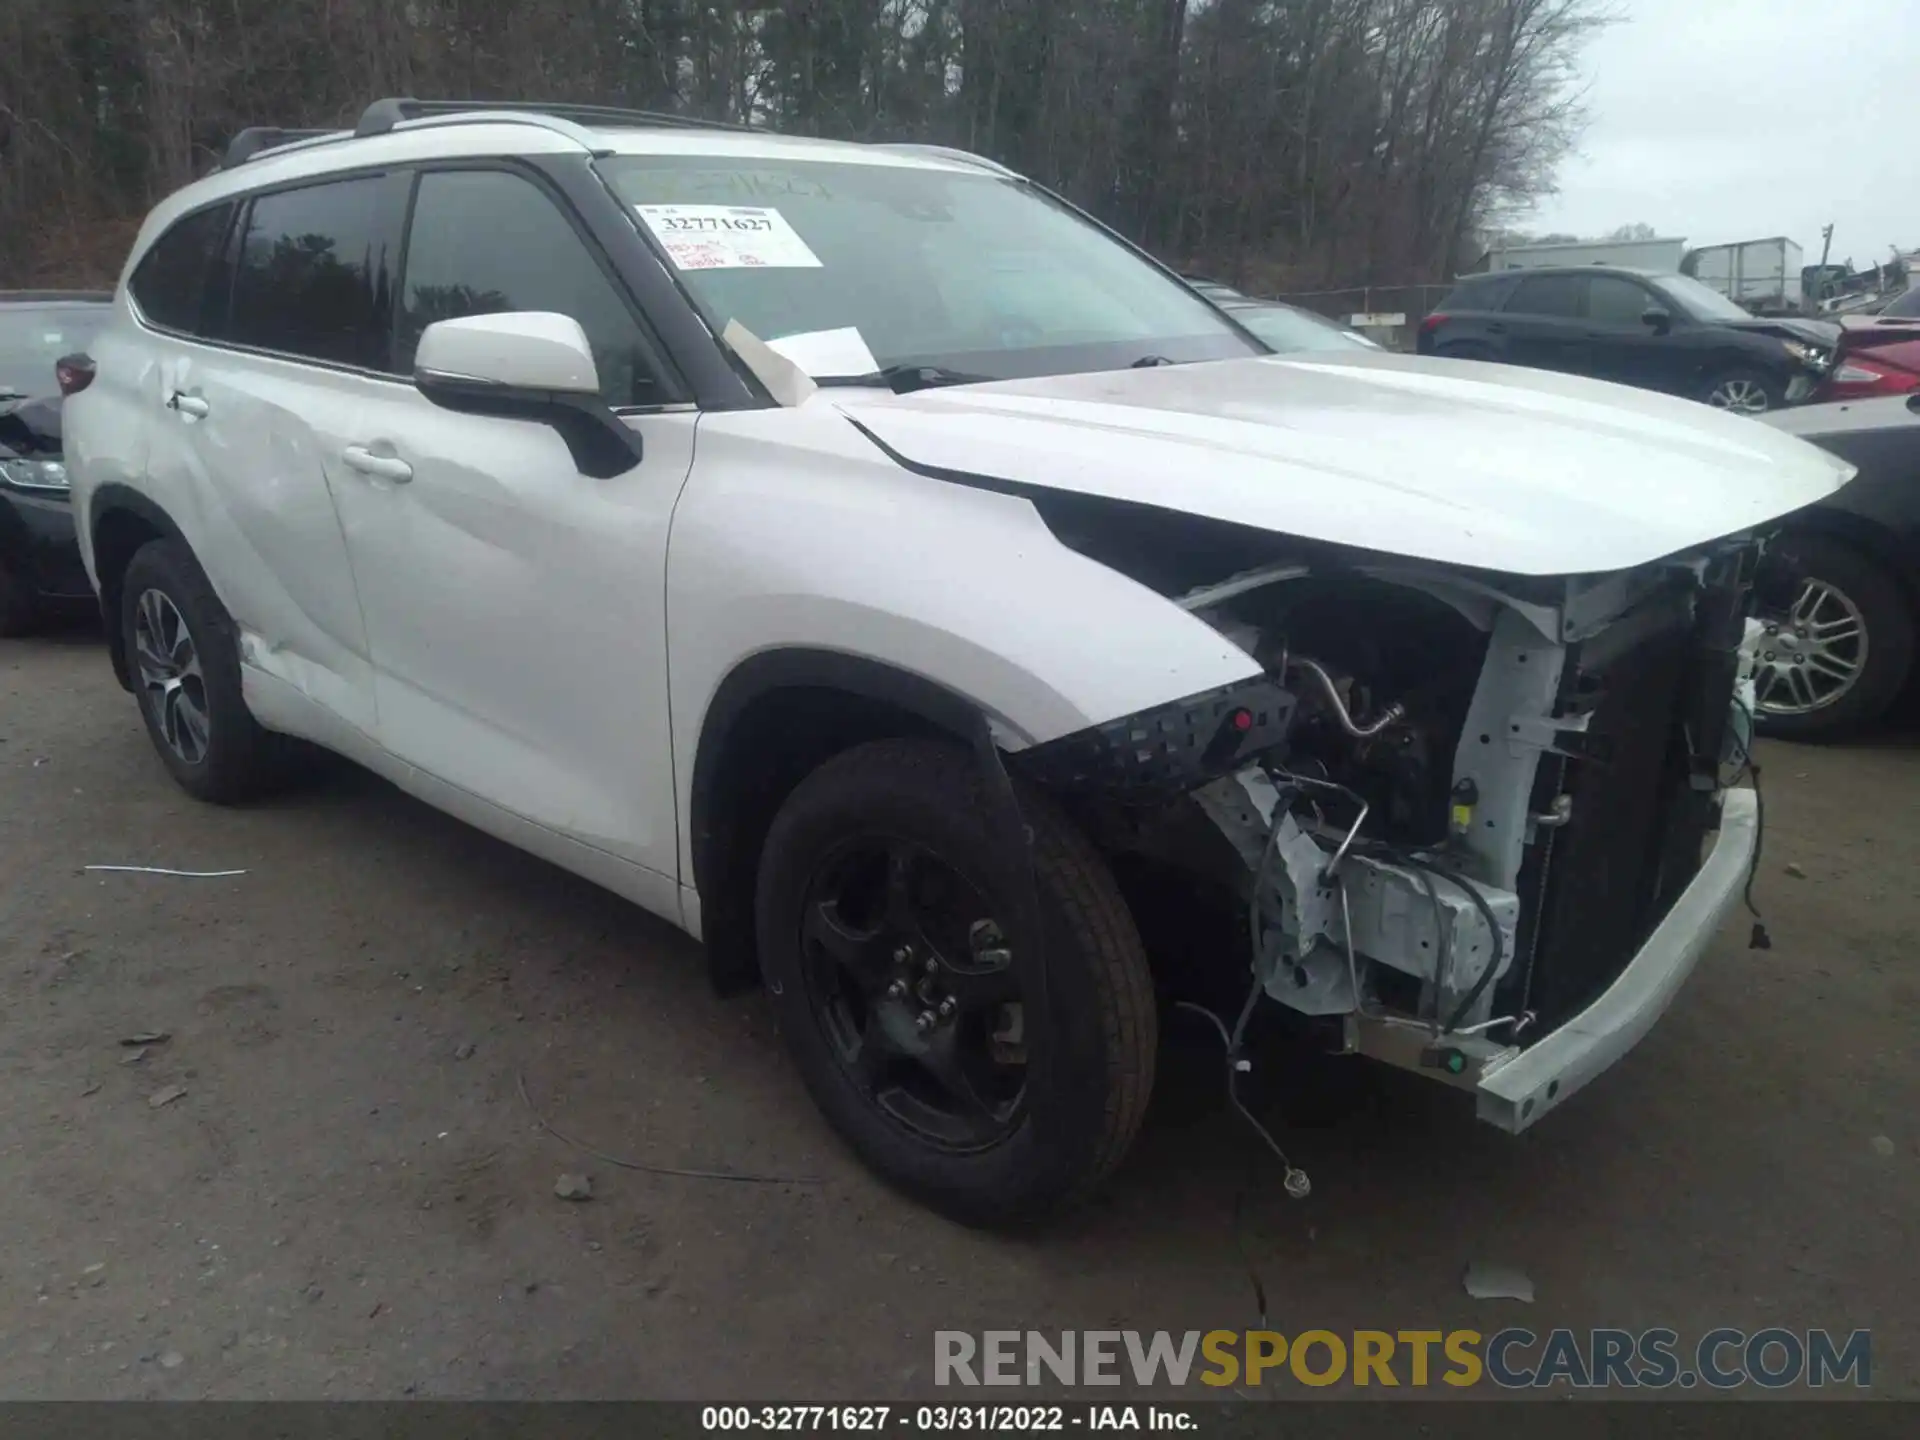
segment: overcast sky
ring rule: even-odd
[[[1807,264],[1817,261],[1822,224],[1834,223],[1833,258],[1864,266],[1887,257],[1889,245],[1920,249],[1920,0],[1614,0],[1626,18],[1588,43],[1583,66],[1588,82],[1589,128],[1558,174],[1559,190],[1516,224],[1531,231],[1596,235],[1639,220],[1697,246],[1784,234],[1805,247]]]

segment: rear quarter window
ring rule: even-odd
[[[234,207],[231,202],[224,202],[182,217],[157,240],[140,262],[131,279],[129,289],[143,316],[156,326],[188,334],[204,334],[208,327],[208,301],[213,297]]]

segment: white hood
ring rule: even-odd
[[[1854,469],[1807,443],[1701,404],[1565,375],[1494,365],[1358,352],[1350,356],[1278,357],[1050,377],[895,394],[834,392],[830,401],[908,462],[1038,487],[1111,497],[1361,549],[1518,574],[1561,575],[1627,569],[1768,521],[1833,493]]]

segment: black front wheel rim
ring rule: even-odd
[[[806,887],[800,923],[802,971],[812,1013],[842,1071],[865,1100],[923,1143],[952,1152],[977,1152],[1003,1142],[1021,1123],[1025,1109],[1028,1037],[1021,974],[985,891],[931,848],[896,838],[871,835],[837,845],[821,859]]]

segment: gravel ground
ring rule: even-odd
[[[624,904],[347,769],[282,802],[235,812],[199,807],[170,785],[91,636],[0,643],[0,1206],[0,1396],[23,1397],[569,1397],[881,1399],[929,1393],[935,1328],[1239,1328],[1257,1325],[1248,1264],[1265,1280],[1276,1329],[1610,1326],[1873,1327],[1875,1393],[1920,1396],[1920,1314],[1911,1257],[1920,1251],[1920,1071],[1911,1042],[1920,1005],[1920,745],[1898,738],[1858,748],[1767,748],[1767,849],[1760,892],[1776,946],[1755,953],[1731,924],[1665,1021],[1615,1073],[1518,1140],[1478,1125],[1453,1094],[1397,1074],[1359,1083],[1336,1119],[1278,1119],[1315,1192],[1292,1203],[1217,1091],[1218,1048],[1205,1031],[1169,1023],[1160,1095],[1134,1156],[1100,1203],[1040,1238],[1008,1239],[957,1229],[882,1189],[839,1147],[793,1079],[760,998],[716,1000],[691,943]],[[607,1155],[767,1172],[813,1183],[718,1183],[625,1171],[542,1130],[534,1112]],[[1538,1286],[1535,1305],[1468,1299],[1460,1275],[1474,1259],[1520,1265]],[[84,873],[87,863],[247,870],[231,880]],[[556,1198],[562,1174],[587,1175],[591,1200]],[[141,1053],[124,1038],[168,1032]]]

